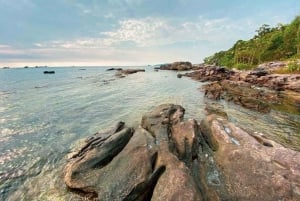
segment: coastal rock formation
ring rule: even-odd
[[[110,68],[106,69],[106,71],[120,71],[124,69],[121,68]]]
[[[116,77],[122,78],[126,76],[126,75],[133,74],[139,72],[145,72],[145,69],[119,69],[121,70],[117,69],[113,69],[113,70],[117,70],[117,72],[115,74]]]
[[[127,128],[121,124],[111,131],[104,133],[99,133],[88,139],[82,149],[73,156],[65,168],[65,174],[64,179],[66,184],[69,188],[82,193],[88,194],[93,198],[98,197],[99,200],[154,200],[202,200],[201,195],[192,176],[189,168],[197,154],[198,140],[199,133],[196,121],[181,122],[185,111],[182,107],[175,105],[162,105],[144,116],[140,127],[133,134],[133,129]]]
[[[237,104],[249,109],[255,110],[261,112],[269,112],[272,105],[280,104],[282,100],[281,99],[276,92],[259,88],[253,87],[250,83],[237,81],[222,80],[224,81],[210,83],[203,86],[203,89],[206,97],[210,98],[215,100],[224,99],[228,101],[232,101]]]
[[[248,133],[235,125],[220,117],[213,114],[206,117],[201,123],[201,131],[209,146],[214,151],[213,155],[209,156],[203,165],[208,167],[212,164],[217,167],[210,181],[208,176],[208,187],[212,188],[211,191],[221,197],[217,200],[239,200],[248,201],[262,200],[266,201],[279,200],[284,200],[295,201],[300,199],[300,153],[296,151],[288,149],[268,139],[264,136],[257,133]],[[227,192],[223,195],[219,195],[219,187],[223,183]],[[201,175],[209,175],[209,171],[205,173],[208,168],[204,167]]]
[[[143,116],[140,128],[134,129],[126,127],[124,123],[120,122],[114,128],[102,133],[97,133],[85,140],[85,145],[71,157],[64,170],[64,181],[72,193],[77,193],[93,200],[122,200],[131,201],[136,200],[155,201],[162,200],[166,201],[187,200],[195,201],[233,200],[253,201],[262,200],[269,201],[278,200],[295,201],[300,199],[300,156],[299,152],[288,149],[257,133],[249,133],[229,122],[226,114],[218,104],[207,105],[208,116],[198,124],[196,120],[183,120],[185,109],[178,105],[165,104],[159,106]]]
[[[184,76],[190,77],[195,80],[202,81],[200,82],[213,81],[219,81],[223,80],[228,79],[235,74],[235,72],[231,70],[229,70],[223,67],[212,66],[206,67],[208,66],[199,66],[199,69],[190,73],[186,73]]]
[[[200,69],[190,73],[183,75],[202,82],[210,81],[212,82],[202,86],[206,97],[216,100],[223,99],[230,101],[250,109],[262,112],[268,112],[272,109],[276,109],[287,108],[294,113],[300,113],[300,99],[299,95],[300,89],[300,74],[272,74],[270,70],[261,68],[256,69],[252,71],[233,71],[222,67],[210,66],[202,66]]]
[[[162,70],[172,70],[181,71],[192,70],[193,67],[191,62],[185,62],[179,61],[181,62],[176,62],[169,64],[165,64],[161,65],[159,69]]]

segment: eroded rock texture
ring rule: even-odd
[[[128,128],[121,122],[111,130],[103,133],[97,133],[86,140],[86,144],[73,156],[65,167],[64,180],[67,186],[71,189],[71,193],[79,193],[91,199],[105,201],[135,201],[175,201],[179,200],[196,201],[209,200],[207,201],[224,200],[255,201],[259,200],[270,201],[276,200],[295,201],[300,199],[300,152],[288,149],[256,133],[249,133],[231,123],[227,119],[227,114],[217,105],[211,105],[206,108],[209,115],[198,124],[194,119],[184,121],[184,108],[178,105],[166,104],[158,107],[143,116],[140,127],[136,129]]]
[[[300,112],[300,98],[299,94],[300,90],[300,75],[296,74],[273,74],[269,68],[260,68],[250,71],[237,71],[229,70],[223,67],[211,66],[200,66],[198,70],[183,75],[202,82],[210,81],[211,82],[202,86],[206,97],[216,100],[223,99],[233,102],[246,108],[265,113],[270,112],[271,109],[289,111],[289,112],[299,114]]]

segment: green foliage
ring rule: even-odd
[[[234,65],[235,68],[239,70],[246,70],[251,69],[251,66],[248,65],[243,63],[238,63]]]
[[[266,24],[262,25],[257,31],[256,29],[257,34],[251,39],[246,41],[240,40],[235,43],[232,48],[226,51],[222,51],[218,52],[211,56],[204,59],[204,62],[208,64],[214,64],[222,66],[226,66],[230,68],[235,67],[241,69],[250,68],[255,66],[260,63],[270,61],[291,59],[300,57],[300,16],[297,16],[291,23],[287,25],[279,24],[273,28]]]
[[[299,71],[300,73],[300,64],[297,60],[293,60],[295,61],[289,63],[288,66],[288,71],[291,72]]]

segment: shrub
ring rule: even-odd
[[[299,64],[298,60],[295,60],[291,62],[288,64],[288,71],[291,72],[299,71],[300,73],[300,62]]]
[[[247,64],[241,63],[237,63],[239,64],[236,64],[233,66],[239,70],[248,70],[252,68],[252,66]]]

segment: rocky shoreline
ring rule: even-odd
[[[300,114],[300,74],[276,74],[276,72],[287,65],[285,62],[271,62],[259,65],[256,69],[247,71],[231,70],[224,67],[217,67],[219,66],[201,64],[197,65],[193,65],[189,62],[173,62],[175,63],[162,65],[156,69],[163,70],[171,70],[180,72],[185,71],[193,71],[184,74],[180,73],[176,74],[178,78],[185,76],[201,82],[209,82],[201,87],[207,97],[214,100],[218,100],[223,99],[227,101],[231,101],[246,108],[264,113],[268,113],[273,109],[286,111],[290,113]]]
[[[261,67],[251,71],[245,71],[229,70],[223,67],[211,66],[202,65],[195,71],[182,75],[203,82],[209,82],[202,87],[206,97],[215,100],[225,99],[227,101],[231,101],[246,108],[265,113],[270,112],[271,109],[280,110],[285,110],[291,113],[300,114],[300,74],[275,74],[268,65],[265,69],[262,65]]]
[[[84,145],[70,158],[64,170],[64,180],[71,194],[77,194],[78,198],[94,200],[149,200],[153,201],[160,200],[169,201],[184,200],[262,200],[269,201],[278,200],[295,201],[300,199],[300,153],[284,147],[257,133],[249,133],[229,121],[226,114],[218,104],[207,105],[207,115],[200,123],[193,119],[185,120],[184,116],[185,110],[179,105],[165,104],[157,107],[142,117],[140,128],[129,128],[122,122],[118,123],[114,128],[102,133],[97,133],[86,140]]]

